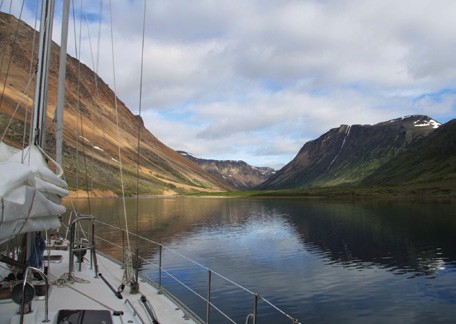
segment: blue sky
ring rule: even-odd
[[[411,114],[426,114],[443,123],[456,117],[456,25],[454,21],[456,2],[452,0],[394,0],[374,1],[352,0],[192,0],[157,0],[147,2],[144,74],[142,113],[146,125],[155,136],[173,149],[186,151],[201,158],[243,160],[252,165],[278,168],[289,162],[306,142],[341,124],[372,124]],[[137,0],[124,1],[112,0],[114,29],[117,93],[135,114],[139,103],[139,80],[143,1]],[[97,70],[103,79],[113,88],[110,35],[107,23],[109,2],[103,0],[99,64],[93,63],[91,51],[97,57],[99,23],[94,18],[99,16],[100,1],[75,0],[88,14],[83,16],[81,59],[90,67]],[[33,25],[34,2],[28,0],[23,18]],[[12,10],[17,14],[22,1],[14,0]],[[74,55],[74,36],[69,42],[69,52]],[[4,0],[2,10],[6,12],[11,2]],[[56,22],[55,40],[59,38]],[[80,17],[78,7],[75,16]]]

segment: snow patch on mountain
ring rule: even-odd
[[[431,120],[418,120],[414,122],[414,126],[417,127],[426,127],[430,126],[433,128],[438,128],[442,124],[434,120],[430,119]]]

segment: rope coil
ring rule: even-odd
[[[51,282],[51,284],[56,286],[57,287],[62,288],[68,286],[68,283],[72,285],[76,283],[86,284],[90,284],[90,281],[79,277],[76,277],[73,273],[69,273],[67,272],[63,274],[62,273],[61,277]]]

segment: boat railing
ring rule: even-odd
[[[212,311],[216,311],[221,316],[231,323],[236,323],[230,316],[214,303],[212,298],[214,277],[215,278],[233,286],[237,289],[250,295],[252,306],[252,311],[246,315],[245,322],[251,321],[256,324],[259,317],[258,305],[261,301],[269,306],[278,316],[282,316],[284,321],[289,323],[296,324],[300,322],[297,319],[291,316],[258,293],[251,290],[237,283],[223,275],[176,251],[162,244],[145,237],[129,232],[130,239],[134,238],[150,244],[155,247],[155,262],[137,255],[136,257],[141,260],[143,266],[150,265],[156,267],[156,276],[155,281],[147,277],[147,281],[153,284],[157,289],[159,293],[165,293],[181,306],[189,315],[199,321],[206,323],[211,323],[211,315]],[[181,279],[178,274],[174,273],[172,269],[168,269],[163,266],[164,253],[172,254],[207,273],[206,286],[207,290],[205,294],[199,292]],[[184,304],[165,288],[163,284],[163,280],[165,276],[173,280],[186,290],[190,292],[206,304],[205,320],[201,319],[205,316],[198,315]],[[104,237],[96,236],[97,239],[106,243],[118,249],[117,258],[123,261],[125,248],[125,242],[122,238],[122,245],[110,241]],[[121,237],[125,237],[125,230],[113,225],[97,220],[93,221],[120,232]],[[144,243],[141,243],[142,248]]]
[[[95,260],[89,264],[95,264],[95,277],[99,276],[98,275],[98,267],[96,258],[95,247],[95,234],[94,217],[91,215],[86,215],[78,214],[76,218],[71,222],[70,229],[70,244],[69,242],[70,256],[71,254],[69,265],[69,272],[67,273],[72,273],[74,269],[74,260],[73,255],[78,255],[79,271],[81,271],[81,267],[82,257],[89,249],[91,261]],[[86,239],[79,239],[77,233],[78,227],[81,221],[88,221],[92,224],[91,229],[91,243]]]

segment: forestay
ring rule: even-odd
[[[0,142],[0,244],[19,234],[28,232],[54,229],[60,227],[59,216],[67,210],[60,204],[63,197],[68,195],[67,184],[60,178],[62,174],[61,167],[56,164],[57,174],[50,170],[43,152],[38,146],[32,145],[20,151]]]

